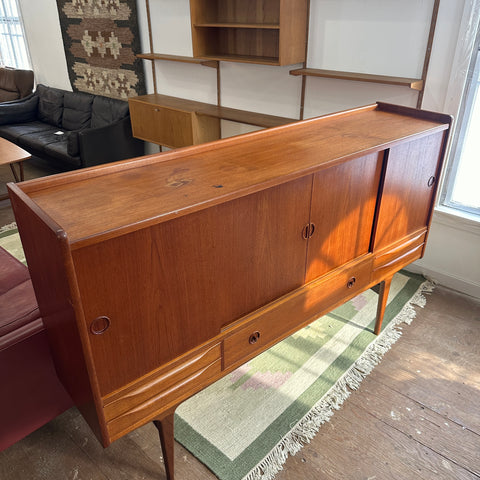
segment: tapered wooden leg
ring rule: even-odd
[[[375,335],[378,335],[380,333],[383,319],[388,298],[388,296],[392,280],[393,277],[389,277],[380,283],[379,298],[378,297],[377,311],[376,322],[374,330]]]
[[[23,162],[22,161],[18,162],[15,163],[18,163],[19,170],[19,174],[18,175],[14,167],[14,163],[11,163],[9,164],[16,183],[23,181],[24,181],[24,175]]]
[[[167,480],[174,480],[174,411],[160,420],[154,420],[154,424],[158,430],[162,449]]]

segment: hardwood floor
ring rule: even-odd
[[[322,427],[316,437],[295,456],[288,459],[284,469],[274,480],[312,479],[327,480],[480,479],[480,302],[438,286],[428,298],[426,308],[417,310],[417,317],[411,326],[405,327],[403,336],[327,424]],[[153,424],[147,425],[119,440],[106,449],[102,448],[76,410],[72,409],[0,454],[0,476],[1,480],[128,479],[165,479],[157,432]],[[176,479],[181,480],[211,480],[217,478],[177,443],[176,448]]]

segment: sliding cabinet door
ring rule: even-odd
[[[375,250],[380,250],[416,232],[425,231],[429,221],[438,179],[443,142],[444,132],[440,132],[433,135],[397,145],[389,150],[375,236],[374,246]]]
[[[311,213],[311,223],[308,254],[306,281],[310,281],[368,252],[369,250],[384,152],[378,152],[351,160],[318,172],[314,177]]]
[[[303,178],[113,239],[73,252],[90,345],[102,395],[106,394],[218,335],[222,328],[245,314],[302,285],[305,269],[306,244],[301,234],[303,225],[308,221],[312,176]],[[108,317],[108,322],[98,321],[98,331],[109,323],[108,329],[95,332],[95,318]]]

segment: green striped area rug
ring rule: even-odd
[[[423,308],[425,301],[423,293],[432,290],[433,285],[416,275],[402,272],[395,275],[391,288],[381,334],[377,338],[373,333],[378,295],[372,290],[368,290],[270,349],[182,404],[177,410],[175,420],[175,435],[177,440],[222,480],[270,480],[279,471],[289,455],[294,455],[315,435],[322,424],[328,420],[379,361],[401,334],[401,324],[411,322],[415,315],[414,304]],[[0,245],[24,261],[20,240],[14,223],[0,229]]]
[[[419,276],[403,272],[395,275],[391,288],[381,335],[376,337],[373,333],[378,295],[372,290],[367,291],[283,341],[185,402],[177,409],[175,421],[175,438],[222,480],[270,480],[279,471],[289,455],[294,455],[315,435],[322,424],[329,419],[348,397],[352,389],[357,389],[362,379],[370,372],[401,334],[401,322],[410,323],[415,315],[412,305],[424,306],[425,300],[421,292],[431,291],[432,286]]]

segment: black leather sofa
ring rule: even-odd
[[[82,168],[144,155],[144,142],[133,137],[131,127],[128,102],[111,98],[79,92],[71,92],[42,85],[38,85],[34,93],[22,100],[0,104],[0,136],[16,144],[33,155],[47,160],[51,166],[63,170]]]

